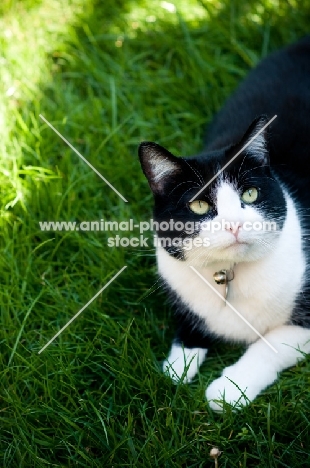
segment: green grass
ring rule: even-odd
[[[278,381],[242,412],[234,413],[229,409],[222,415],[212,414],[204,398],[206,385],[241,354],[241,348],[224,347],[213,351],[194,384],[174,386],[160,371],[160,362],[168,351],[173,333],[173,321],[161,287],[147,296],[147,291],[156,281],[154,249],[109,248],[105,232],[40,232],[39,221],[52,220],[148,220],[151,214],[152,198],[137,161],[137,145],[143,140],[157,141],[179,155],[193,154],[201,148],[205,126],[242,77],[268,52],[309,33],[310,9],[303,0],[275,1],[179,0],[175,12],[168,12],[167,3],[153,0],[70,0],[4,0],[0,7],[1,80],[0,107],[0,180],[1,238],[0,277],[1,331],[0,464],[4,467],[213,467],[215,462],[209,457],[209,450],[215,445],[223,452],[219,459],[219,467],[307,467],[310,463],[310,372],[309,359],[282,374]],[[126,204],[38,118],[41,112],[130,202]],[[71,317],[99,291],[125,264],[127,268],[42,354],[37,353]]]

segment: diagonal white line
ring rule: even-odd
[[[263,337],[244,317],[226,300],[226,303],[249,327],[270,347],[275,353],[279,352],[273,347],[270,342]],[[208,281],[192,266],[189,267],[208,285],[224,302],[225,300],[225,299]]]
[[[125,199],[123,195],[119,193],[115,187],[93,166],[87,160],[64,136],[49,122],[46,119],[42,114],[39,114],[39,116],[56,134],[74,151],[91,169],[109,186],[123,201],[127,202],[129,201]]]
[[[261,133],[277,118],[277,115],[276,115],[270,119],[248,142],[243,146],[241,150],[236,153],[230,160],[230,161],[223,166],[218,172],[218,173],[211,178],[202,188],[199,192],[194,195],[190,201],[191,202],[195,200],[199,194],[205,190],[225,169],[239,156],[239,154],[243,152],[245,148],[247,148],[258,136]]]
[[[58,331],[54,337],[38,352],[38,354],[42,353],[65,329],[86,309],[109,285],[128,267],[124,266],[117,274],[113,276],[111,280],[102,288],[98,291],[88,303],[82,307],[78,313],[68,321],[66,325]]]

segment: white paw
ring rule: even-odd
[[[198,371],[199,367],[206,357],[207,351],[206,349],[198,348],[184,348],[177,344],[173,344],[168,358],[164,361],[163,366],[163,372],[168,375],[176,383],[181,381],[184,383],[188,383],[194,378]]]
[[[224,369],[222,376],[211,383],[206,391],[206,397],[212,410],[222,412],[223,410],[223,401],[232,405],[235,409],[239,409],[248,404],[255,398],[262,389],[260,383],[255,381],[255,379],[249,379],[249,376],[239,372],[236,366],[231,366]]]
[[[222,376],[210,384],[206,391],[206,397],[212,410],[217,411],[223,411],[223,400],[227,403],[232,404],[235,408],[239,408],[246,405],[248,401],[245,397],[246,393],[246,390],[243,392],[238,389],[239,385],[232,382],[225,377]]]

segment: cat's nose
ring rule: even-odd
[[[227,222],[226,220],[225,225],[225,230],[229,232],[235,236],[237,240],[241,227],[241,223],[239,222]]]

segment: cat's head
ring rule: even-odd
[[[195,264],[199,265],[223,261],[229,264],[240,262],[257,260],[267,255],[277,242],[286,217],[286,205],[285,194],[270,167],[267,129],[261,131],[268,120],[262,115],[252,123],[241,140],[229,146],[216,151],[206,152],[196,157],[186,158],[178,158],[156,143],[142,142],[139,148],[139,155],[142,167],[154,195],[154,219],[158,224],[156,229],[159,243],[172,255],[181,259],[189,259]],[[253,137],[261,130],[257,138]]]

